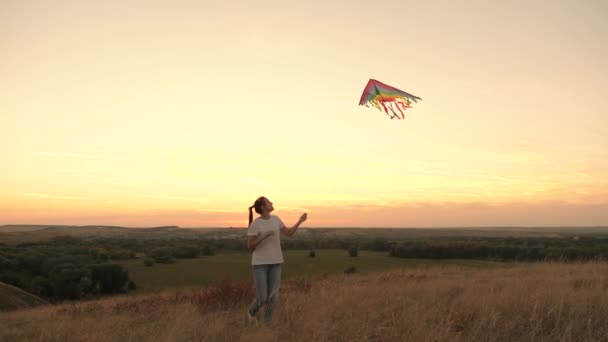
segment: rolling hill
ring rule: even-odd
[[[18,309],[29,308],[45,305],[50,304],[42,299],[36,296],[25,291],[15,287],[2,282],[0,282],[0,311],[6,311]]]

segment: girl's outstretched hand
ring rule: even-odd
[[[301,223],[305,221],[306,221],[307,217],[307,213],[303,213],[305,214],[302,214],[299,220],[299,223]]]

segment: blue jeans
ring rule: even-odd
[[[263,304],[265,306],[264,315],[264,319],[267,323],[271,321],[273,310],[278,302],[278,298],[281,274],[281,268],[282,264],[253,265],[253,275],[256,291],[256,298],[249,310],[250,315],[255,315]]]

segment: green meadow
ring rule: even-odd
[[[228,278],[233,281],[245,281],[251,278],[250,254],[243,252],[221,252],[214,256],[208,256],[195,259],[178,259],[172,264],[156,264],[150,267],[146,267],[141,259],[130,260],[121,263],[129,272],[129,276],[137,284],[137,292],[143,292],[163,289],[197,287],[213,284]],[[401,268],[437,267],[449,265],[459,265],[465,267],[495,267],[508,265],[507,263],[473,260],[445,260],[409,259],[389,257],[387,252],[359,251],[359,257],[350,257],[345,250],[316,250],[316,258],[310,258],[308,250],[288,250],[283,252],[285,261],[282,276],[283,280],[298,278],[343,273],[348,267],[355,267],[357,273],[366,273]]]

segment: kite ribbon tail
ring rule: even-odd
[[[393,112],[394,117],[398,118],[399,120],[401,119],[398,113],[397,113],[393,107],[397,107],[395,103],[391,103],[389,109],[390,107],[392,114]]]
[[[405,115],[404,114],[405,108],[403,108],[403,111],[401,107],[402,107],[405,105],[401,102],[396,102],[396,107],[400,113],[401,114],[401,118],[404,119],[405,119]]]
[[[379,102],[383,108],[387,115],[388,114],[390,117],[390,114],[386,105],[385,106],[385,102],[382,98],[380,101],[379,99]]]

